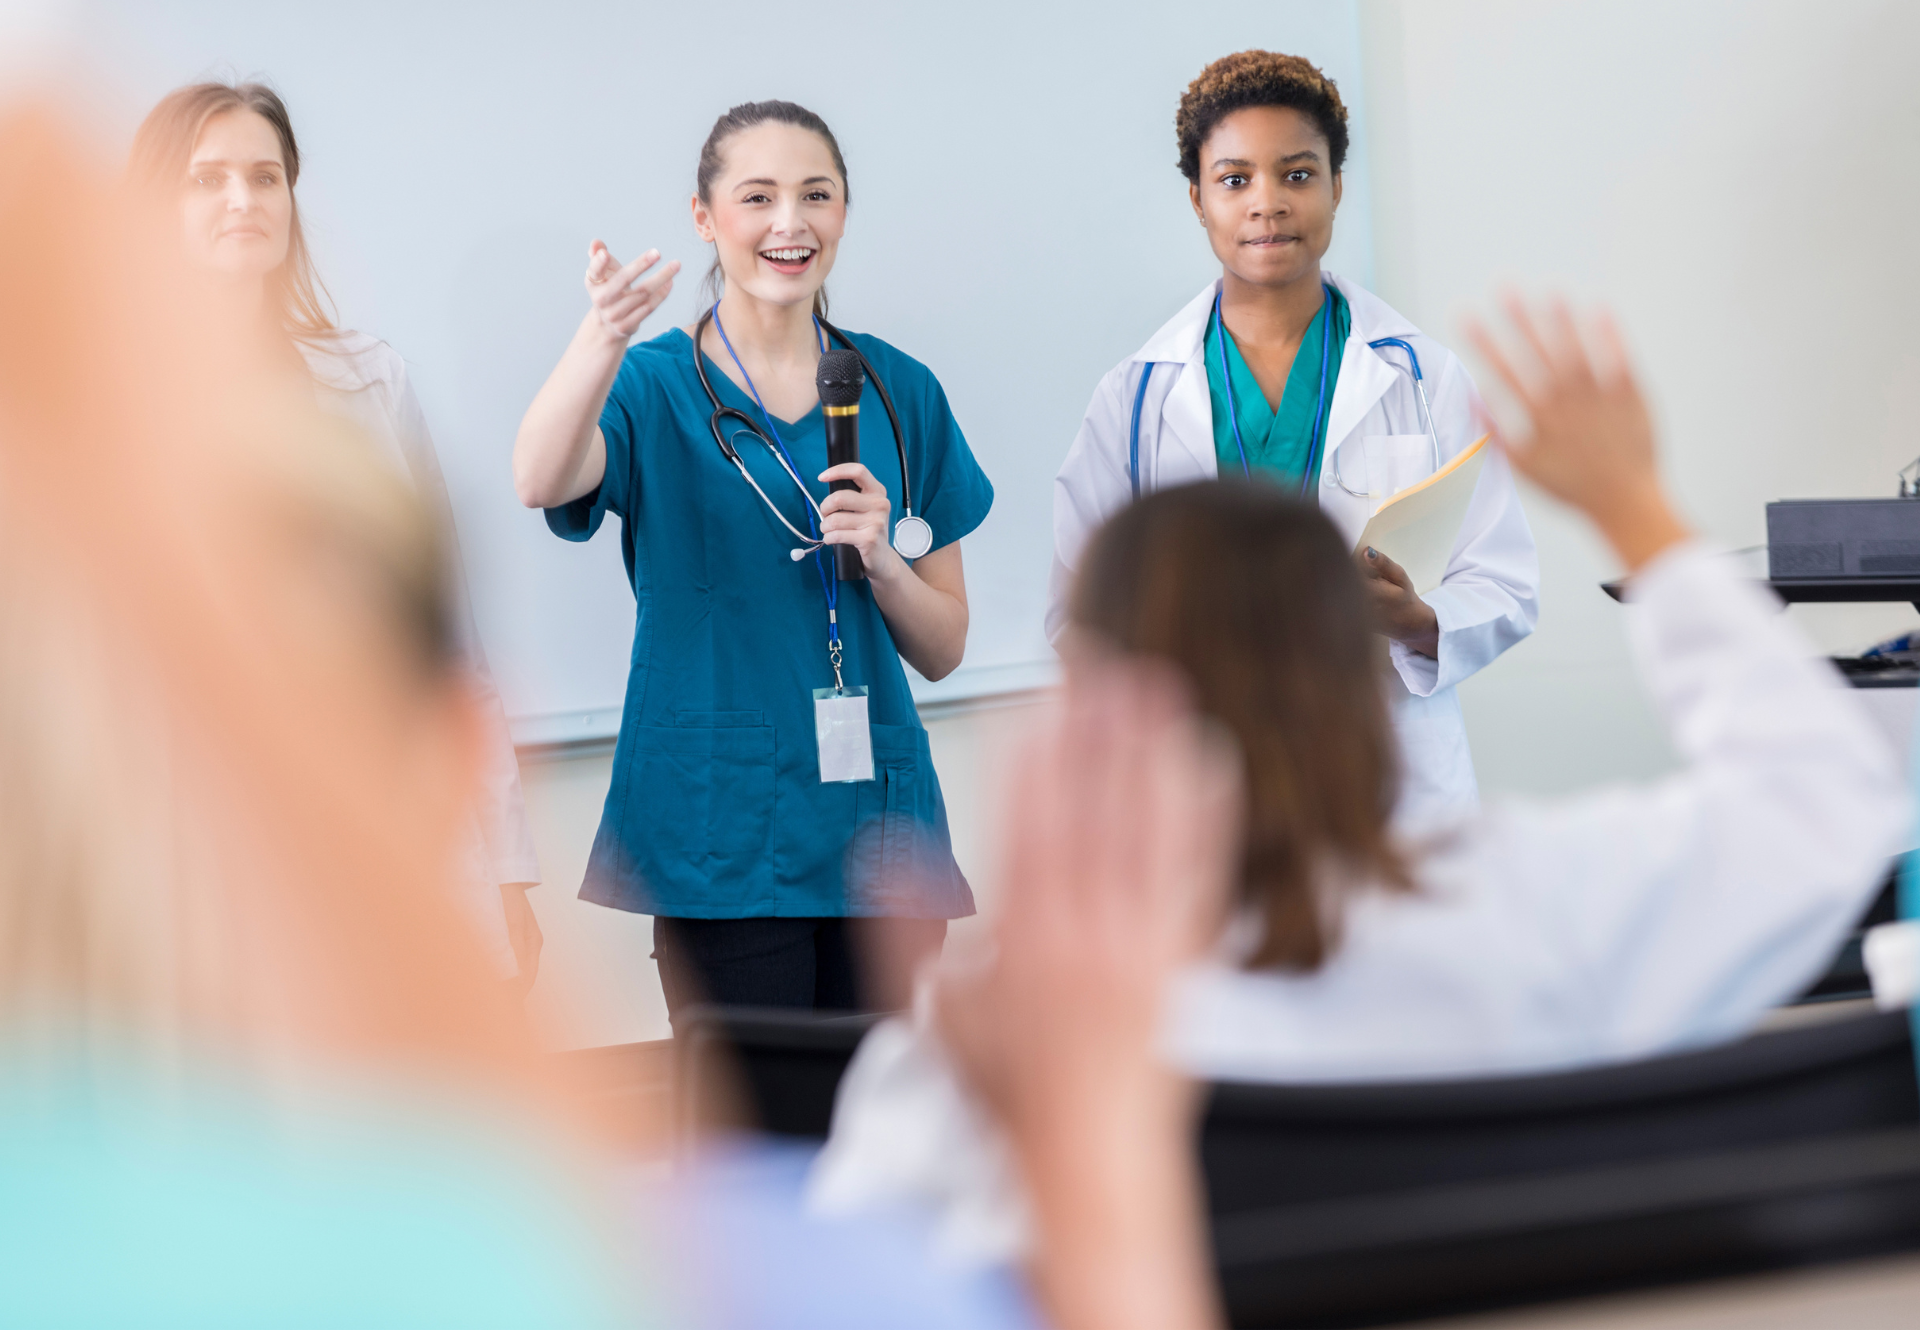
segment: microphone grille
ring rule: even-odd
[[[858,353],[845,349],[831,349],[822,354],[816,372],[816,385],[821,402],[827,406],[858,406],[866,375]]]

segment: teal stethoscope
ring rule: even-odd
[[[1323,330],[1320,377],[1308,462],[1301,481],[1301,497],[1306,498],[1321,460],[1327,425],[1327,376],[1331,346],[1332,288],[1323,283],[1323,301],[1320,314]],[[1367,343],[1374,350],[1396,347],[1406,354],[1432,451],[1435,472],[1441,467],[1441,450],[1417,353],[1409,342],[1400,337],[1385,337]],[[1212,319],[1221,326],[1220,365],[1233,434],[1244,475],[1251,478],[1250,461],[1241,436],[1226,353],[1226,332],[1221,315],[1221,292],[1216,292]],[[1140,422],[1145,396],[1156,362],[1144,362],[1131,414],[1129,437],[1129,471],[1134,499],[1140,498],[1139,438]],[[1332,460],[1331,474],[1338,487],[1357,497],[1374,497],[1371,491],[1355,489],[1345,481],[1337,454]]]

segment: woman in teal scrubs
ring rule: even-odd
[[[974,912],[969,887],[953,860],[942,795],[901,662],[934,679],[952,671],[964,652],[968,610],[958,541],[986,517],[993,496],[931,371],[875,336],[852,334],[899,411],[916,514],[932,526],[934,548],[909,563],[891,545],[903,483],[885,411],[872,381],[864,389],[862,463],[829,468],[815,372],[823,347],[824,284],[846,223],[846,169],[828,126],[799,106],[770,101],[736,107],[720,118],[702,151],[692,207],[696,231],[714,244],[722,294],[707,319],[627,349],[627,340],[667,294],[677,267],[651,251],[623,268],[597,240],[589,250],[589,315],[523,421],[515,449],[515,489],[564,539],[585,540],[614,512],[638,614],[612,782],[581,895],[590,901],[655,916],[655,951],[671,1016],[693,1001],[829,1008],[887,1005],[903,995],[862,986],[848,920],[882,920],[879,943],[897,958],[937,951],[947,920]],[[816,734],[816,691],[866,687],[873,777],[828,780]],[[773,445],[757,442],[735,416],[722,423],[764,499],[716,444],[695,358],[700,355],[720,405],[743,414]],[[832,546],[857,549],[868,578],[835,582]],[[816,520],[826,552],[796,558],[797,530]],[[784,449],[819,510],[816,518],[775,452]],[[828,649],[837,627],[838,671]]]

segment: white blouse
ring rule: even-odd
[[[1348,899],[1336,952],[1313,974],[1244,971],[1216,961],[1190,970],[1170,993],[1163,1036],[1168,1058],[1198,1077],[1279,1082],[1365,1081],[1531,1072],[1649,1055],[1735,1037],[1817,977],[1868,904],[1912,821],[1907,787],[1893,750],[1838,677],[1761,592],[1699,546],[1671,550],[1633,579],[1626,615],[1638,664],[1684,766],[1651,783],[1608,786],[1566,798],[1498,802],[1413,847],[1415,893],[1366,890]],[[970,1102],[929,1030],[897,1020],[871,1033],[841,1085],[831,1137],[811,1178],[811,1203],[833,1213],[906,1200],[935,1207],[947,1247],[962,1256],[994,1260],[1017,1254],[1026,1237],[1023,1210],[1003,1143]]]

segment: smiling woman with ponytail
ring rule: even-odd
[[[638,613],[614,775],[581,896],[604,905],[655,915],[655,951],[671,1016],[693,1001],[831,1008],[894,1005],[903,995],[876,978],[940,946],[947,920],[974,912],[969,887],[952,859],[945,809],[902,660],[930,680],[948,675],[963,657],[969,618],[959,542],[985,518],[993,496],[931,371],[875,336],[849,335],[897,407],[916,515],[931,524],[937,548],[910,562],[893,548],[903,480],[877,384],[867,383],[864,462],[829,467],[815,373],[827,344],[825,283],[848,225],[848,171],[837,140],[820,116],[790,102],[737,105],[717,120],[699,154],[691,212],[695,233],[715,251],[699,320],[628,348],[630,338],[668,295],[680,264],[651,249],[624,265],[597,239],[588,248],[586,317],[521,423],[513,457],[516,492],[565,539],[586,540],[614,513]],[[873,776],[843,782],[829,774],[816,724],[816,690],[864,689]],[[867,577],[837,583],[829,545],[857,549]],[[902,964],[859,970],[854,957],[870,941]],[[795,530],[818,536],[796,552]]]

